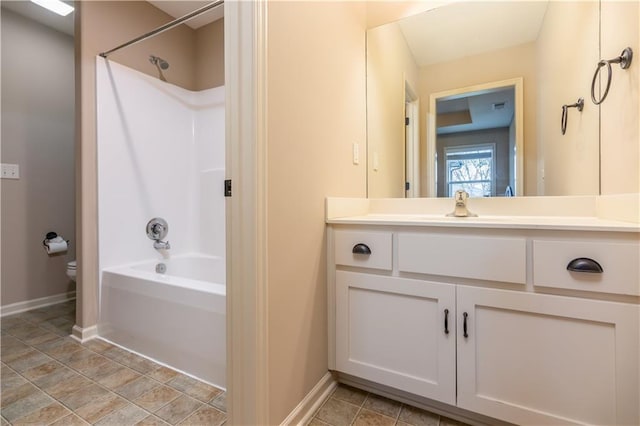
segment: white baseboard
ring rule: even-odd
[[[84,343],[97,337],[98,337],[98,325],[93,325],[90,327],[83,328],[77,325],[74,325],[71,331],[71,338],[81,343]]]
[[[55,295],[11,304],[0,307],[0,317],[3,317],[39,308],[65,302],[76,298],[76,291],[72,291]]]
[[[281,424],[282,426],[287,425],[305,425],[311,418],[315,412],[328,397],[337,385],[337,382],[334,378],[331,372],[327,372],[287,417]]]

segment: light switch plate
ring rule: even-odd
[[[18,164],[12,164],[2,163],[1,166],[1,178],[4,179],[20,179],[19,166]]]
[[[359,144],[357,143],[353,143],[353,163],[354,165],[358,165],[360,161],[359,160]]]

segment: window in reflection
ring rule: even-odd
[[[495,145],[491,144],[485,144],[483,145],[478,145],[454,147],[445,148],[445,152],[447,173],[446,172],[447,180],[446,184],[447,190],[447,196],[452,196],[458,190],[464,190],[474,197],[495,196]]]

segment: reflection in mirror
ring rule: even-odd
[[[581,113],[572,115],[566,135],[560,134],[561,106],[581,97],[587,98],[594,67],[599,62],[599,2],[515,1],[511,2],[459,1],[367,30],[367,113],[368,197],[447,196],[455,186],[453,171],[446,169],[446,154],[443,148],[435,148],[436,103],[432,99],[494,82],[521,79],[521,126],[514,129],[522,135],[515,156],[509,151],[507,166],[499,148],[504,137],[494,136],[496,150],[490,163],[496,166],[487,174],[495,176],[487,182],[475,194],[479,196],[532,195],[586,195],[599,193],[599,108],[588,104]],[[470,152],[452,149],[448,150],[452,165]],[[419,158],[418,172],[412,171],[409,160]],[[418,146],[411,148],[409,133],[420,140]],[[410,116],[414,109],[418,111],[418,123],[413,123]],[[450,139],[451,132],[439,128],[437,133]],[[407,88],[412,88],[415,98],[409,98]],[[456,141],[457,146],[473,145],[463,141]],[[417,127],[411,133],[404,123]],[[470,104],[476,101],[475,96],[467,99]],[[441,104],[438,109],[452,107]]]
[[[435,173],[427,177],[431,185],[428,196],[452,197],[456,190],[463,189],[473,197],[512,196],[521,194],[522,145],[522,78],[492,83],[479,86],[432,94],[430,100],[432,104],[430,110],[436,113],[428,115],[430,120],[427,147],[428,158],[433,158],[433,167],[427,168]]]

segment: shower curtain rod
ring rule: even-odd
[[[140,42],[173,28],[211,9],[224,4],[224,0],[218,0],[193,11],[188,14],[174,20],[153,30],[114,48],[105,52],[100,53],[99,56],[105,58],[110,54],[116,51]]]

